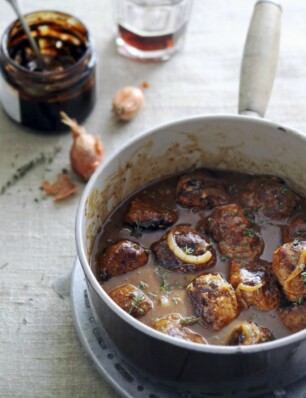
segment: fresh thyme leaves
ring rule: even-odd
[[[6,192],[8,188],[14,185],[23,177],[27,174],[33,169],[37,166],[46,163],[52,163],[52,162],[57,154],[61,149],[60,147],[54,147],[53,151],[50,153],[42,153],[33,159],[21,166],[17,168],[15,172],[6,182],[1,188],[0,191],[0,195],[2,195]]]
[[[294,304],[298,305],[302,305],[304,302],[304,297],[302,296],[300,296],[296,301]]]
[[[304,289],[306,289],[306,271],[305,271],[301,273],[301,280],[304,286]]]
[[[142,236],[142,232],[143,226],[141,222],[137,221],[133,227],[132,227],[130,235],[133,236],[137,238],[140,238]]]
[[[162,279],[160,287],[160,290],[165,292],[166,293],[170,293],[171,288],[169,283],[166,279]]]
[[[243,233],[244,235],[250,237],[254,237],[255,233],[253,229],[251,228],[246,228]]]
[[[185,254],[190,255],[192,255],[194,252],[194,248],[186,246],[181,250],[183,250]]]
[[[234,184],[229,187],[229,192],[235,194],[233,193],[238,193],[239,190],[236,184]]]
[[[143,281],[139,281],[138,287],[142,289],[146,289],[148,286],[148,284]]]
[[[286,195],[288,192],[288,188],[285,186],[283,186],[283,188],[282,186],[280,190],[281,194]]]
[[[257,209],[245,208],[243,210],[244,215],[249,218],[253,220],[255,215],[255,213]]]
[[[293,242],[293,246],[296,246],[294,247],[299,246],[300,242],[299,239],[295,238]]]
[[[256,318],[256,315],[254,314],[252,314],[248,319],[249,322],[254,322],[255,318]]]
[[[142,235],[144,229],[154,229],[156,226],[154,220],[142,221],[137,220],[131,229],[131,233],[130,231],[131,236],[133,236],[137,238],[140,238]]]
[[[132,302],[130,307],[128,311],[129,314],[132,314],[133,310],[134,312],[136,309],[139,314],[143,314],[145,312],[144,308],[141,308],[141,305],[145,298],[144,294],[141,292],[133,292],[130,294],[130,298],[132,298]]]
[[[188,317],[185,317],[180,320],[180,324],[183,326],[193,325],[193,324],[197,323],[202,319],[199,317],[192,316]]]
[[[167,280],[168,276],[168,273],[164,271],[161,267],[157,267],[156,269],[156,273],[157,275],[161,280],[160,286],[160,290],[166,294],[172,293],[171,292],[171,287],[169,281]]]

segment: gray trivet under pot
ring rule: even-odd
[[[124,361],[101,324],[96,322],[90,305],[85,278],[82,268],[78,259],[76,259],[72,274],[71,287],[71,299],[73,316],[76,329],[81,342],[99,372],[115,389],[123,398],[212,398],[212,395],[206,395],[196,396],[186,392],[170,390],[166,385],[157,383],[142,375]],[[267,395],[257,397],[260,398],[306,398],[306,378],[288,387],[277,390]]]

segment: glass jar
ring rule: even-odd
[[[23,125],[37,130],[54,132],[62,130],[66,127],[61,123],[60,112],[64,111],[69,117],[74,118],[79,122],[89,115],[94,106],[96,94],[95,89],[95,81],[96,57],[92,38],[86,28],[81,21],[71,15],[55,11],[38,11],[24,16],[37,43],[44,60],[44,67],[40,71],[35,62],[35,55],[18,20],[10,25],[4,33],[1,40],[0,57],[0,98],[4,109],[10,118]]]

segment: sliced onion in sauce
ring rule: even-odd
[[[237,290],[242,290],[246,292],[253,292],[261,288],[264,284],[265,283],[260,283],[253,286],[248,285],[243,283],[240,283],[237,288]]]
[[[168,234],[167,238],[167,242],[169,246],[170,249],[177,258],[186,263],[195,264],[202,264],[207,262],[211,259],[212,255],[211,251],[207,250],[206,250],[208,245],[204,240],[204,243],[199,248],[205,250],[205,253],[201,255],[190,255],[184,252],[177,244],[174,237],[173,230],[171,230]]]
[[[289,291],[291,290],[290,287],[292,283],[291,282],[305,270],[306,249],[304,248],[303,248],[296,267],[290,275],[289,275],[284,284],[284,288],[288,290]]]

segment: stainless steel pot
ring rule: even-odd
[[[306,136],[299,131],[255,117],[220,115],[187,118],[155,128],[132,140],[111,156],[97,171],[86,186],[78,209],[76,225],[76,239],[78,255],[85,274],[91,301],[97,316],[124,357],[134,366],[169,385],[178,384],[195,394],[217,397],[246,397],[261,394],[291,383],[306,375],[306,330],[275,341],[253,346],[234,347],[203,345],[177,340],[154,330],[133,318],[116,305],[99,285],[90,267],[89,262],[94,240],[99,227],[109,212],[125,197],[152,180],[195,167],[226,169],[257,174],[275,174],[290,182],[297,190],[306,196]],[[247,38],[241,72],[239,113],[263,116],[270,95],[277,62],[281,10],[275,2],[259,1],[255,8]]]

